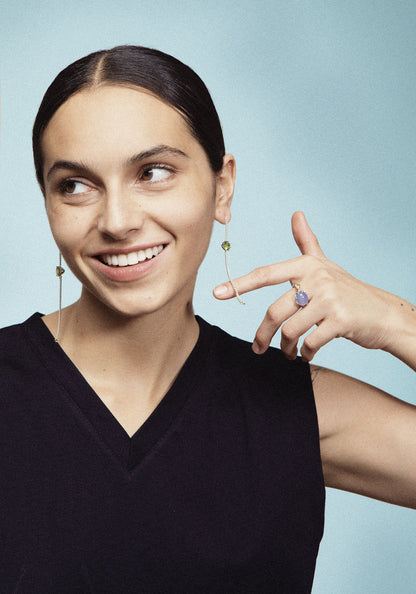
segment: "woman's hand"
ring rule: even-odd
[[[241,294],[267,286],[289,282],[293,285],[300,283],[300,289],[308,294],[309,302],[305,307],[299,307],[295,300],[296,288],[292,288],[271,305],[257,331],[252,349],[259,354],[266,351],[275,333],[281,328],[281,349],[289,359],[296,358],[299,338],[315,326],[317,327],[304,339],[300,352],[304,360],[311,360],[319,349],[334,338],[343,337],[352,341],[363,347],[390,351],[413,367],[416,363],[416,353],[410,362],[397,353],[400,337],[396,335],[411,321],[413,342],[415,338],[416,310],[411,304],[395,296],[356,279],[340,267],[327,259],[321,249],[302,212],[295,212],[292,218],[292,232],[302,256],[280,263],[260,267],[233,281]],[[228,299],[236,296],[230,282],[214,288],[214,295],[219,299]],[[404,313],[408,316],[407,323],[402,319]]]

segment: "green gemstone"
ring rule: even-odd
[[[64,268],[60,266],[56,266],[56,276],[59,277],[63,275],[64,274],[65,270]]]
[[[231,245],[229,241],[224,241],[221,245],[221,246],[224,251],[226,251],[230,250],[231,246]]]

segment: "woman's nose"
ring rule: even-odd
[[[102,210],[100,213],[98,221],[98,229],[102,234],[117,240],[124,239],[130,232],[139,230],[143,226],[144,214],[137,196],[132,197],[128,192],[116,191],[118,192],[108,192],[102,204]]]

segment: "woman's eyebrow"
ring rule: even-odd
[[[66,170],[75,170],[83,172],[87,172],[89,170],[87,166],[80,162],[69,161],[65,160],[57,160],[51,167],[48,171],[46,176],[46,180],[49,181],[53,173],[57,170],[63,169]]]
[[[127,160],[126,165],[133,165],[141,161],[155,156],[162,155],[166,155],[181,156],[189,159],[189,156],[181,150],[177,148],[166,145],[158,145],[147,150],[141,152],[133,156]]]
[[[181,156],[186,158],[190,157],[180,149],[166,145],[158,145],[136,154],[126,160],[126,165],[130,166],[148,158],[160,155],[166,155]],[[89,172],[89,168],[81,162],[70,161],[66,160],[57,160],[47,172],[46,179],[49,181],[54,172],[61,169],[70,170],[76,170],[82,172]]]

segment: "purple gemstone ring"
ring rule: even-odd
[[[306,292],[300,290],[300,283],[296,283],[292,286],[297,290],[295,297],[296,304],[300,306],[301,307],[303,307],[307,305],[309,301],[309,298]]]

